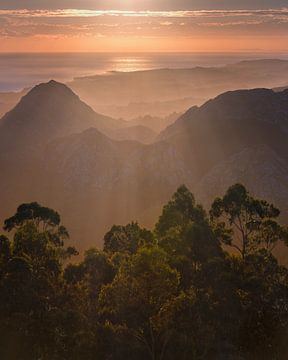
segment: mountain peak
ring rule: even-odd
[[[248,89],[229,91],[223,93],[219,95],[214,99],[208,101],[206,104],[209,104],[219,102],[224,102],[228,103],[236,100],[239,102],[243,102],[259,100],[264,99],[267,97],[272,97],[276,94],[273,90],[265,88],[258,88],[254,89]]]
[[[281,90],[280,95],[288,98],[288,87],[286,88],[282,91]]]
[[[67,136],[75,133],[79,133],[89,128],[93,127],[99,129],[105,127],[107,122],[111,120],[102,115],[95,113],[89,106],[82,102],[78,96],[67,86],[52,79],[51,81],[37,85],[27,94],[23,97],[14,109],[13,109],[2,118],[1,125],[1,132],[2,136],[0,140],[2,150],[7,149],[10,151],[17,138],[17,142],[24,148],[31,149],[42,148],[49,142],[59,137]]]
[[[69,87],[62,83],[58,82],[54,80],[50,80],[49,82],[40,84],[35,86],[24,98],[29,98],[32,96],[49,96],[53,95],[53,98],[57,98],[58,96],[73,97],[73,98],[78,97]]]
[[[226,127],[243,127],[247,126],[247,132],[251,128],[264,123],[273,124],[281,131],[288,132],[288,89],[281,92],[276,92],[270,89],[260,88],[255,89],[230,91],[226,92],[207,102],[200,107],[193,107],[180,117],[177,122],[165,130],[160,134],[160,138],[167,138],[174,135],[179,132],[196,131],[200,124],[203,129],[210,129],[212,133],[216,128],[223,132]],[[244,136],[248,137],[246,132]]]
[[[57,80],[52,79],[48,82],[47,83],[47,84],[55,86],[53,85],[64,85],[62,83],[55,81]]]
[[[260,89],[242,90],[227,92],[204,104],[199,110],[200,116],[205,117],[214,118],[215,121],[224,119],[238,120],[242,122],[246,120],[266,122],[278,124],[283,123],[287,124],[288,116],[288,108],[284,93],[275,93],[272,89],[258,88]]]

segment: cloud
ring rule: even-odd
[[[102,10],[72,9],[40,10],[16,9],[0,10],[0,37],[4,37],[55,36],[75,37],[110,36],[127,36],[168,37],[176,36],[181,37],[203,36],[232,35],[239,33],[265,35],[275,34],[282,35],[288,31],[288,8],[280,9],[259,9],[193,10],[145,11]]]
[[[165,26],[169,26],[173,25],[173,22],[168,21],[164,21],[160,23],[160,25]]]
[[[76,17],[97,17],[101,16],[122,17],[152,17],[175,18],[185,18],[208,17],[246,16],[258,16],[269,17],[288,16],[288,8],[283,8],[281,9],[269,9],[265,10],[261,9],[247,10],[244,9],[240,10],[197,10],[157,11],[137,11],[115,10],[97,10],[77,9],[37,10],[29,10],[25,9],[13,10],[0,10],[0,16],[23,17]]]

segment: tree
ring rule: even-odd
[[[62,351],[64,338],[58,335],[66,328],[65,318],[70,310],[65,311],[63,307],[64,302],[68,303],[69,295],[65,291],[65,285],[62,280],[62,264],[72,255],[78,254],[74,248],[65,248],[64,241],[68,239],[68,233],[61,223],[60,216],[53,210],[42,207],[37,203],[21,205],[15,215],[5,221],[5,229],[15,232],[11,240],[2,236],[0,241],[1,261],[0,296],[0,315],[1,319],[0,336],[2,356],[6,358],[19,359],[56,358],[58,351]],[[16,341],[14,347],[12,341]]]
[[[34,203],[23,204],[19,206],[15,215],[5,220],[4,225],[4,231],[11,231],[12,229],[16,229],[22,226],[28,222],[33,223],[38,229],[41,223],[43,232],[49,228],[54,228],[60,225],[60,217],[58,213],[52,209],[40,205],[36,202],[32,202]]]
[[[105,250],[88,249],[78,263],[66,264],[69,257],[78,253],[72,248],[67,248],[68,232],[62,225],[59,213],[35,203],[20,206],[15,215],[5,221],[8,236],[0,235],[0,358],[11,360],[93,360],[97,358],[120,360],[220,360],[224,359],[271,360],[285,360],[287,356],[288,322],[288,269],[279,264],[272,251],[280,240],[287,242],[287,229],[276,221],[280,212],[267,202],[254,199],[241,184],[229,188],[225,197],[215,200],[211,212],[211,221],[201,206],[197,205],[191,192],[184,186],[179,188],[169,203],[165,206],[153,233],[134,223],[123,226],[115,226],[105,235]],[[221,249],[223,244],[237,247],[242,256],[237,256]]]
[[[181,283],[184,288],[189,287],[196,271],[201,269],[201,267],[211,259],[215,257],[223,257],[220,243],[211,226],[206,213],[201,205],[196,205],[194,197],[190,191],[183,185],[176,192],[166,206],[164,206],[163,211],[155,227],[155,233],[159,244],[170,256],[171,265],[175,266],[181,275]]]
[[[91,303],[97,304],[99,294],[102,287],[103,286],[109,283],[111,283],[115,275],[115,269],[113,264],[110,258],[106,252],[91,248],[85,252],[84,259],[80,264],[71,264],[66,267],[64,274],[65,278],[68,283],[81,283],[85,290]]]
[[[288,317],[287,305],[288,301],[288,269],[279,265],[277,259],[270,253],[265,248],[255,253],[246,256],[245,261],[239,263],[237,280],[238,280],[237,286],[242,309],[242,314],[238,335],[239,347],[246,359],[285,359],[286,354],[278,351],[284,347],[281,343],[283,336],[287,339]]]
[[[205,211],[200,205],[196,205],[194,196],[185,185],[181,185],[177,190],[172,196],[172,200],[168,202],[168,204],[164,206],[162,213],[155,227],[155,231],[158,237],[162,238],[173,228],[184,228],[192,221],[202,220],[205,215]]]
[[[103,288],[100,297],[100,302],[105,316],[116,326],[120,326],[126,330],[127,335],[131,336],[137,344],[141,346],[140,358],[145,356],[153,360],[160,359],[164,359],[165,350],[170,338],[169,329],[162,329],[160,333],[155,322],[155,318],[159,313],[163,305],[171,299],[176,294],[179,283],[179,274],[169,266],[165,252],[157,247],[142,248],[125,263],[122,264],[113,282]],[[137,354],[134,358],[137,359]]]
[[[0,235],[0,265],[1,265],[7,262],[8,259],[10,258],[12,249],[11,248],[9,239],[5,236],[4,235]]]
[[[133,254],[142,246],[153,244],[153,234],[149,231],[139,226],[138,223],[133,222],[125,226],[114,225],[109,232],[105,235],[104,240],[104,251],[112,253],[119,252],[125,252]]]
[[[271,252],[279,241],[287,241],[288,235],[287,228],[279,225],[276,220],[280,216],[280,211],[272,205],[263,200],[259,200],[252,197],[243,185],[237,184],[228,189],[223,198],[217,198],[213,203],[210,213],[212,221],[214,221],[219,238],[221,238],[223,243],[232,247],[238,251],[244,260],[250,254],[258,250],[259,248],[264,247]]]

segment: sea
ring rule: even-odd
[[[112,71],[127,72],[133,71],[166,68],[190,68],[198,66],[204,67],[221,66],[245,60],[270,59],[288,59],[288,53],[271,54],[265,53],[260,53],[242,52],[240,53],[132,53],[127,53],[123,54],[117,53],[4,53],[0,54],[0,92],[4,92],[17,91],[51,79],[63,82],[70,81],[77,77],[82,77],[108,73]]]

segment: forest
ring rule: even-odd
[[[4,222],[3,233],[0,237],[0,358],[7,360],[128,360],[281,360],[287,359],[288,347],[288,268],[278,261],[275,251],[284,251],[288,243],[288,229],[280,220],[280,211],[267,201],[254,198],[242,184],[235,184],[228,189],[224,196],[214,200],[209,211],[197,203],[193,195],[186,186],[181,185],[164,208],[153,230],[142,228],[136,221],[125,225],[114,225],[104,236],[103,249],[89,248],[84,255],[69,245],[69,233],[62,224],[59,213],[35,202],[20,205],[15,214]]]

